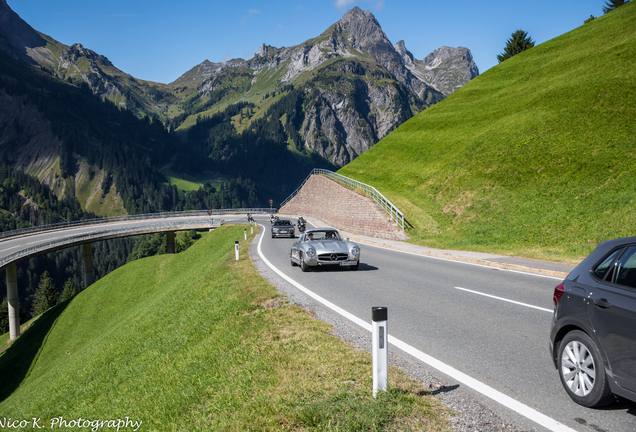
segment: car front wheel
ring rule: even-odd
[[[588,335],[580,331],[576,330],[567,334],[560,344],[558,360],[560,379],[567,393],[576,403],[588,407],[597,407],[606,405],[612,401],[612,396],[606,376],[604,363],[596,344]]]
[[[300,267],[303,272],[305,272],[309,271],[309,267],[305,262],[305,260],[303,254],[300,254],[299,257]]]

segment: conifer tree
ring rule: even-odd
[[[47,271],[44,271],[39,281],[38,288],[35,293],[34,299],[31,312],[31,316],[34,317],[40,315],[53,306],[57,304],[59,294],[52,279]]]
[[[612,11],[620,6],[624,5],[624,4],[629,2],[631,0],[607,0],[603,9],[604,14],[606,14]]]
[[[4,297],[2,303],[0,303],[0,334],[8,333],[10,329],[9,319],[8,308],[8,301],[7,297]],[[26,313],[22,307],[21,303],[19,303],[18,309],[20,324],[24,323],[27,321],[26,317]]]
[[[75,285],[71,277],[65,283],[59,300],[59,304],[74,297],[77,293]]]
[[[505,48],[503,53],[496,56],[500,63],[507,59],[528,49],[534,47],[535,43],[529,36],[527,32],[518,29],[512,34],[511,38],[507,40]]]
[[[8,306],[8,301],[6,297],[5,297],[0,305],[0,334],[8,333],[9,329]]]

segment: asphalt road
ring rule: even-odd
[[[389,313],[388,329],[390,335],[516,400],[577,431],[636,432],[636,404],[623,399],[603,410],[584,408],[571,401],[564,392],[548,352],[548,339],[554,287],[560,282],[555,278],[488,268],[454,261],[446,261],[361,244],[362,258],[359,270],[321,268],[316,271],[305,273],[290,265],[289,254],[292,239],[270,239],[268,219],[256,217],[266,228],[262,249],[264,256],[282,272],[313,292],[359,318],[370,323],[371,306],[387,306]],[[510,410],[498,402],[476,394],[482,402],[499,415],[528,430],[546,430],[534,422]]]
[[[460,262],[435,259],[361,244],[361,264],[358,271],[351,271],[346,268],[325,269],[304,273],[289,264],[289,253],[293,239],[271,239],[269,233],[269,219],[256,216],[256,220],[266,227],[262,248],[265,257],[279,270],[313,292],[366,322],[370,322],[371,306],[387,306],[389,311],[388,331],[390,335],[541,413],[577,431],[612,432],[636,432],[636,404],[623,399],[603,410],[588,409],[575,404],[565,394],[548,354],[548,336],[552,307],[553,288],[559,281],[553,278],[471,265]],[[3,241],[0,250],[0,258],[16,251],[66,236],[104,228],[99,226],[90,226],[71,231],[58,231]],[[546,430],[529,419],[509,409],[503,404],[473,392],[476,398],[503,418],[527,430]],[[432,369],[432,373],[452,386],[456,380]],[[226,222],[245,222],[245,216],[225,217]]]

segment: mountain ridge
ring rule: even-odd
[[[141,80],[118,69],[108,58],[77,43],[67,46],[33,29],[12,11],[5,0],[0,0],[0,18],[13,32],[0,32],[0,48],[11,56],[77,88],[88,86],[92,93],[156,125],[163,124],[182,144],[167,163],[183,174],[193,175],[208,171],[231,177],[252,178],[265,188],[281,194],[291,191],[312,167],[339,168],[358,157],[407,119],[443,99],[445,94],[422,80],[425,74],[414,73],[408,68],[372,13],[355,6],[319,35],[295,46],[278,48],[263,44],[252,58],[215,63],[206,60],[187,71],[169,85]],[[50,140],[24,149],[32,148],[22,160],[33,159],[28,166],[44,166],[37,163],[38,155],[60,152],[60,162],[47,157],[47,173],[35,173],[51,185],[68,183],[59,181],[77,170],[60,168],[79,163],[84,155],[67,151],[69,143]],[[275,164],[274,172],[260,169],[249,172],[239,166],[254,166],[276,157],[287,162]],[[470,69],[472,57],[465,57],[465,69]],[[151,150],[155,143],[136,143]],[[21,118],[15,121],[21,124],[27,120]]]
[[[411,225],[411,241],[428,247],[486,252],[576,264],[600,242],[608,239],[633,235],[636,174],[636,110],[632,109],[636,96],[636,74],[633,65],[636,54],[636,3],[631,2],[571,31],[516,55],[478,77],[440,103],[406,121],[371,149],[338,172],[342,174],[373,185],[404,212]]]

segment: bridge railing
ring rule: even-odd
[[[125,232],[133,236],[136,231],[142,234],[149,231],[160,231],[169,228],[177,228],[175,222],[161,222],[137,227],[113,228],[106,228],[88,233],[82,233],[40,243],[36,246],[23,249],[0,259],[0,269],[14,261],[22,257],[35,254],[40,251],[44,251],[70,244],[102,238],[105,236],[117,236],[117,234]],[[209,226],[220,225],[223,223],[223,219],[216,219],[212,218],[206,222]],[[202,225],[200,219],[193,219],[191,225]],[[178,224],[183,225],[187,225],[189,220],[185,219]]]
[[[0,233],[0,241],[4,239],[17,236],[33,234],[42,232],[73,227],[77,227],[108,223],[149,219],[164,218],[187,217],[212,215],[219,215],[241,213],[266,213],[268,214],[277,209],[259,208],[242,208],[238,209],[222,209],[196,210],[176,212],[166,212],[124,216],[118,216],[83,220],[59,223],[47,225],[30,227],[21,229],[3,232]]]
[[[294,197],[295,197],[312,175],[323,175],[345,186],[374,200],[397,225],[404,231],[405,223],[404,214],[375,188],[369,185],[360,182],[329,170],[315,168],[311,172],[299,187],[287,198],[280,205],[281,208]]]

